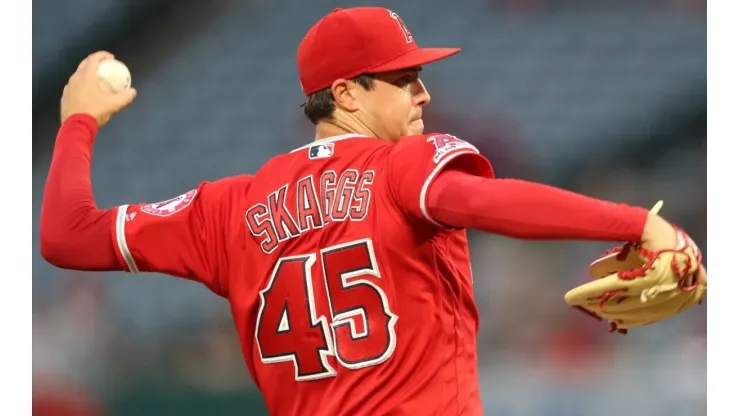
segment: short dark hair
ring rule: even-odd
[[[331,87],[324,89],[309,95],[307,100],[303,106],[304,113],[309,120],[315,125],[321,120],[326,119],[331,119],[335,109],[334,99],[332,94]],[[374,86],[373,82],[375,77],[371,74],[362,74],[351,79],[351,81],[357,83],[366,90],[372,90]]]

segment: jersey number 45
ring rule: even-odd
[[[338,364],[349,369],[358,369],[383,363],[391,357],[396,347],[395,325],[398,318],[390,309],[387,295],[377,283],[381,278],[375,258],[372,241],[364,239],[322,249],[318,254],[322,259],[323,287],[315,287],[312,270],[317,258],[316,253],[279,258],[267,285],[260,293],[260,305],[255,332],[255,339],[262,362],[266,364],[292,362],[296,381],[307,381],[336,376],[336,370],[328,358],[335,357]],[[317,314],[317,290],[325,289],[329,316]]]

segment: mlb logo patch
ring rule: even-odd
[[[327,158],[332,156],[334,151],[334,143],[323,143],[314,145],[309,148],[309,159],[318,159]]]

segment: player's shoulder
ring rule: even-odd
[[[253,180],[253,175],[242,174],[232,176],[224,177],[216,180],[202,181],[196,189],[190,192],[195,192],[194,198],[202,198],[212,202],[223,202],[236,200],[247,195]]]
[[[395,147],[394,152],[406,154],[414,154],[418,155],[433,154],[433,158],[437,160],[441,159],[446,155],[450,153],[462,150],[472,151],[478,154],[478,149],[470,143],[454,135],[447,133],[436,132],[427,134],[404,137],[398,141]]]
[[[240,174],[226,177],[211,181],[205,181],[201,182],[200,187],[222,192],[231,191],[238,191],[244,189],[248,189],[252,182],[254,176],[247,174]]]
[[[396,143],[397,147],[402,148],[412,146],[443,146],[449,144],[454,144],[461,145],[466,144],[472,147],[472,145],[463,139],[449,133],[436,132],[420,135],[407,136],[402,138]]]
[[[171,198],[151,203],[143,203],[138,206],[139,211],[154,217],[168,217],[179,218],[188,215],[182,215],[193,211],[194,207],[200,207],[206,209],[217,209],[242,195],[245,195],[251,182],[251,175],[237,175],[211,181],[201,181],[198,186]]]

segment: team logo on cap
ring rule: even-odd
[[[412,43],[414,40],[412,35],[410,31],[405,24],[401,18],[398,14],[390,10],[388,10],[392,19],[396,20],[406,40],[406,43]]]

